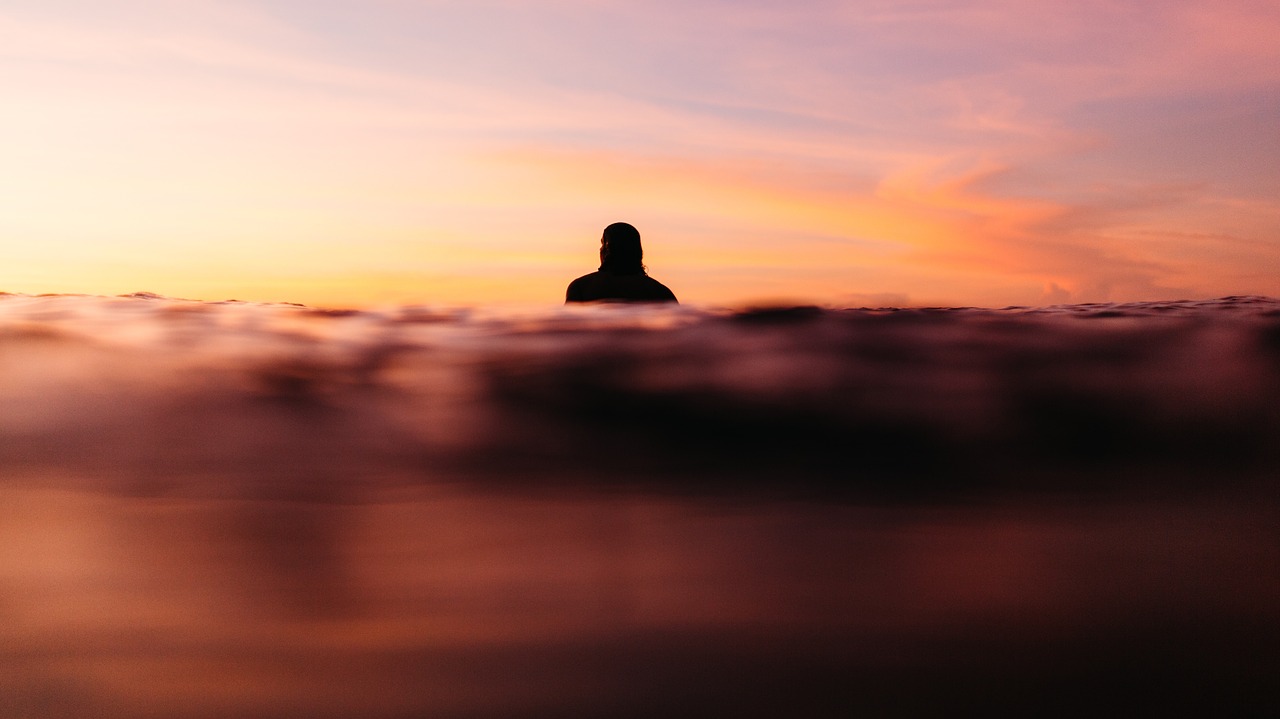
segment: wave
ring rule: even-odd
[[[495,482],[652,482],[709,488],[760,487],[859,493],[967,492],[978,488],[1086,488],[1140,482],[1182,484],[1212,468],[1218,477],[1252,479],[1280,467],[1280,301],[1265,297],[1000,308],[828,308],[796,306],[723,310],[689,307],[430,308],[417,305],[358,311],[243,302],[201,302],[137,293],[120,297],[7,295],[0,300],[0,341],[8,370],[0,385],[0,432],[22,441],[6,443],[0,462],[53,470],[87,463],[130,474],[136,457],[170,468],[161,484],[188,485],[197,468],[288,484],[291,473],[377,469],[406,478],[470,477]],[[293,468],[274,478],[263,451]],[[621,462],[623,466],[602,476],[592,468]]]
[[[1072,716],[1094,713],[1099,699],[1143,714],[1248,714],[1276,703],[1280,608],[1275,480],[1280,471],[1280,302],[1269,298],[1005,308],[633,307],[323,309],[286,304],[188,301],[140,293],[122,297],[2,295],[0,310],[0,716],[365,717],[931,716],[955,713]]]

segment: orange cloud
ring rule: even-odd
[[[502,0],[419,3],[373,0],[359,7],[328,3],[185,0],[181,3],[16,0],[0,12],[0,44],[9,106],[0,119],[6,162],[0,189],[12,209],[0,215],[12,290],[157,291],[173,294],[315,300],[547,301],[592,263],[594,238],[607,221],[632,219],[651,240],[652,265],[693,301],[730,302],[764,295],[811,298],[908,297],[913,301],[998,304],[1263,292],[1279,295],[1280,176],[1274,171],[1274,95],[1280,76],[1280,6],[1252,0],[1046,3],[988,0],[965,3],[813,2],[803,14],[778,4],[659,0],[646,4],[565,0],[530,5]]]
[[[691,248],[671,253],[679,264],[706,268],[755,267],[760,275],[807,277],[800,285],[837,291],[841,277],[867,278],[861,271],[873,268],[879,277],[892,277],[904,285],[857,288],[857,292],[906,292],[916,297],[929,296],[930,288],[943,287],[961,300],[1010,298],[1020,302],[1149,298],[1176,295],[1229,293],[1230,287],[1250,286],[1230,273],[1235,261],[1223,250],[1239,240],[1209,237],[1213,248],[1203,250],[1222,259],[1218,267],[1201,265],[1201,277],[1188,276],[1186,255],[1196,243],[1172,233],[1145,229],[1139,221],[1148,208],[1198,201],[1195,188],[1156,187],[1119,193],[1123,200],[1090,198],[1078,204],[1004,194],[992,189],[1011,169],[993,160],[948,158],[926,161],[910,158],[876,182],[807,171],[806,167],[711,158],[661,157],[614,152],[523,148],[498,154],[493,159],[519,168],[532,201],[611,202],[622,196],[634,208],[661,208],[667,233]],[[1275,244],[1259,242],[1247,246],[1260,258],[1280,259]],[[1141,232],[1155,233],[1166,246],[1135,240]],[[1264,203],[1257,211],[1268,214],[1275,208]]]

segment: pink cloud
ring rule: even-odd
[[[957,302],[1029,303],[1040,299],[1152,299],[1168,295],[1280,291],[1263,268],[1280,266],[1280,176],[1264,159],[1274,144],[1274,100],[1280,81],[1280,5],[1250,0],[1144,2],[1092,0],[1082,2],[823,0],[796,7],[767,2],[555,0],[534,5],[503,0],[326,2],[40,2],[20,0],[0,12],[0,49],[13,109],[0,122],[8,137],[22,138],[13,169],[28,181],[8,189],[33,209],[5,227],[62,227],[46,210],[68,202],[98,208],[104,197],[162,196],[175,225],[208,226],[249,195],[261,207],[303,208],[258,218],[283,236],[314,233],[316,213],[343,207],[342,229],[363,236],[426,236],[445,227],[457,241],[500,256],[511,226],[537,226],[545,236],[623,210],[637,212],[690,241],[678,259],[699,270],[719,263],[775,288],[934,298],[939,287]],[[115,237],[139,231],[139,214],[105,210]],[[183,186],[227,199],[223,204],[174,201]]]

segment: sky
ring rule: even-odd
[[[795,301],[837,306],[942,305],[998,306],[1280,294],[1280,5],[1272,0],[843,0],[66,0],[6,0],[0,7],[0,291],[109,294],[146,291],[177,297],[299,302],[318,305],[560,303],[568,280],[596,269],[600,230],[620,219],[640,228],[650,272],[688,303],[723,306]]]

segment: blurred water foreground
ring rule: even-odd
[[[415,308],[342,312],[296,306],[181,301],[142,294],[122,298],[0,295],[0,717],[551,717],[952,715],[969,711],[1069,716],[1126,710],[1269,714],[1280,705],[1280,304],[1267,298],[1002,309],[825,310],[797,307],[720,313],[692,308],[574,307],[522,312]]]

